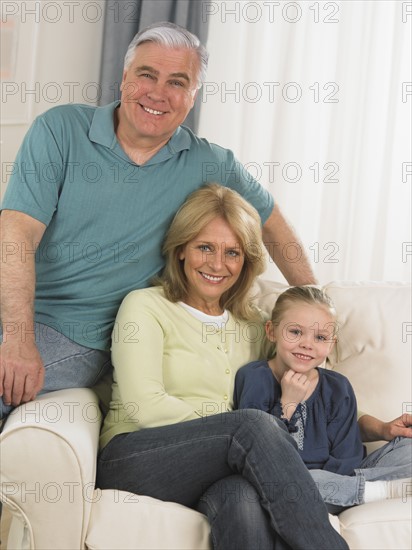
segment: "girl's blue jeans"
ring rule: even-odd
[[[341,507],[347,507],[364,503],[364,497],[365,481],[374,481],[406,478],[410,480],[405,482],[405,495],[410,494],[412,474],[412,439],[398,437],[368,455],[362,462],[360,468],[355,470],[354,475],[350,476],[337,474],[323,470],[309,470],[324,501],[329,504]],[[333,509],[336,513],[339,509]]]

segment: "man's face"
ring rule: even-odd
[[[132,139],[147,139],[159,142],[170,138],[178,126],[182,123],[193,106],[197,93],[197,78],[199,71],[199,61],[196,53],[192,50],[182,48],[176,49],[171,49],[152,42],[146,42],[137,47],[133,61],[124,72],[121,88],[121,101],[118,132]]]

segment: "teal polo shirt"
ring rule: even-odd
[[[36,279],[35,320],[54,328],[79,344],[96,349],[109,349],[111,332],[116,337],[115,317],[119,306],[125,295],[134,289],[147,287],[163,266],[161,247],[166,232],[174,215],[189,194],[207,182],[217,182],[236,190],[257,209],[264,223],[273,209],[273,198],[243,168],[231,152],[196,136],[186,127],[180,126],[165,146],[153,157],[142,165],[135,164],[120,147],[114,131],[114,111],[121,104],[117,102],[105,106],[67,105],[53,108],[37,118],[27,134],[19,151],[1,208],[22,211],[48,226],[35,254]],[[25,259],[34,253],[21,243],[19,252]],[[139,327],[130,326],[130,338]]]

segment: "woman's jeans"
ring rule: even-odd
[[[275,418],[261,411],[244,409],[162,427],[144,429],[115,436],[101,452],[98,459],[97,484],[101,489],[111,488],[175,502],[203,511],[210,519],[214,550],[258,550],[281,549],[328,550],[348,548],[346,543],[330,524],[326,508],[306,467],[298,454],[294,441]]]
[[[44,364],[45,370],[44,386],[38,394],[69,388],[92,387],[107,372],[112,369],[110,357],[110,352],[92,349],[83,346],[69,339],[54,329],[41,323],[35,323],[35,341]],[[5,405],[0,396],[0,420],[13,410],[13,406]]]
[[[309,470],[324,501],[329,504],[346,507],[364,503],[364,495],[365,481],[389,480],[393,479],[412,478],[412,439],[398,437],[371,453],[365,458],[353,476],[341,475],[323,470]]]

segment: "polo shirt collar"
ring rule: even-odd
[[[114,131],[114,111],[121,105],[119,100],[102,107],[96,107],[91,124],[89,134],[89,138],[92,142],[96,143],[120,153],[130,162],[131,160],[124,152],[121,148]],[[189,133],[183,128],[180,125],[169,140],[145,165],[154,164],[166,160],[179,152],[190,148],[191,142]]]

